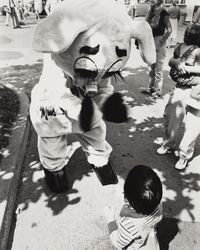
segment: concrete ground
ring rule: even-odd
[[[51,193],[45,185],[42,167],[39,161],[37,149],[37,138],[32,126],[30,130],[29,137],[17,199],[12,231],[9,241],[9,249],[16,250],[23,250],[27,249],[34,250],[77,250],[105,250],[112,249],[108,236],[106,222],[102,211],[106,204],[114,204],[118,213],[123,201],[122,190],[124,179],[134,164],[146,164],[152,167],[160,176],[164,187],[163,203],[164,211],[164,219],[158,226],[158,237],[162,250],[168,249],[173,250],[195,250],[200,249],[200,202],[200,181],[199,162],[200,140],[197,141],[194,158],[190,162],[185,172],[181,173],[174,170],[174,164],[177,159],[174,155],[168,155],[160,156],[155,153],[156,149],[161,141],[164,132],[163,127],[163,112],[167,99],[167,93],[174,85],[168,75],[167,61],[172,55],[172,49],[168,49],[164,73],[165,79],[162,99],[155,101],[150,100],[140,93],[140,88],[147,86],[148,78],[148,70],[133,45],[132,55],[127,65],[127,69],[123,72],[125,83],[116,83],[115,89],[124,94],[129,105],[132,119],[126,124],[115,124],[107,123],[108,127],[107,139],[114,149],[111,157],[111,161],[120,181],[119,185],[101,186],[94,173],[90,170],[85,157],[75,137],[69,137],[69,150],[75,151],[70,161],[68,174],[69,184],[71,188],[67,193],[58,195]],[[14,30],[5,26],[0,22],[1,27],[0,44],[1,82],[17,89],[23,90],[30,98],[31,89],[37,81],[41,72],[41,61],[42,55],[33,51],[31,47],[31,41],[34,28],[34,24],[29,24],[21,30]],[[185,26],[179,25],[179,40],[181,40]]]

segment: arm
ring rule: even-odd
[[[165,15],[163,20],[167,31],[165,33],[161,39],[160,42],[161,44],[165,42],[168,38],[172,32],[172,29],[170,20],[168,15]]]
[[[133,242],[139,240],[137,243],[139,245],[143,243],[141,240],[141,236],[139,234],[137,229],[130,219],[130,222],[126,220],[129,220],[129,218],[127,217],[123,217],[120,222],[118,226],[115,220],[114,212],[114,208],[113,208],[109,206],[104,209],[104,213],[107,219],[108,223],[108,229],[110,238],[113,245],[117,248],[123,249],[124,248],[131,244],[135,243]]]
[[[200,6],[194,15],[193,19],[193,23],[197,23],[199,19],[200,15]]]
[[[197,63],[193,66],[184,66],[186,72],[190,74],[199,75],[200,73],[200,64],[197,64]]]
[[[171,57],[168,64],[170,67],[174,67],[178,69],[179,64],[181,63],[181,59],[180,58],[176,58],[172,57],[172,59]]]
[[[100,109],[101,109],[106,100],[109,96],[113,94],[114,89],[111,83],[111,79],[109,78],[110,79],[106,79],[100,82],[98,88],[98,93],[93,97],[95,98],[93,98],[95,102],[99,108]]]
[[[180,19],[180,14],[181,16],[180,8],[178,14],[177,18],[178,22]]]
[[[196,85],[196,86],[192,88],[191,93],[192,94],[190,94],[192,98],[197,99],[195,100],[200,101],[200,85]]]
[[[48,16],[50,13],[50,1],[48,0],[47,1],[45,5],[45,10]]]

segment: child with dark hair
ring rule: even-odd
[[[174,55],[169,61],[169,66],[171,67],[170,74],[171,78],[176,82],[176,86],[170,94],[169,100],[165,108],[164,114],[165,120],[165,133],[166,137],[163,143],[157,150],[157,154],[165,154],[172,151],[175,146],[176,142],[177,133],[183,121],[185,114],[186,101],[191,92],[191,88],[196,85],[200,84],[200,25],[194,24],[190,24],[186,29],[184,35],[184,43],[178,43],[174,51]]]
[[[106,211],[106,215],[108,222],[108,228],[111,240],[114,246],[121,249],[148,249],[155,250],[159,249],[159,244],[157,239],[156,234],[155,228],[157,224],[162,218],[162,210],[160,205],[162,197],[162,185],[160,180],[156,173],[149,167],[142,165],[137,165],[129,172],[124,185],[124,191],[125,203],[120,213],[119,218],[119,223],[117,223],[114,217],[114,213],[112,212],[111,208],[107,207]]]

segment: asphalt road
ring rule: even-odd
[[[31,128],[16,205],[16,216],[13,222],[13,233],[10,238],[10,250],[46,250],[77,250],[105,250],[112,249],[108,236],[106,222],[102,210],[106,204],[111,203],[119,210],[122,204],[122,188],[124,179],[132,166],[138,164],[146,164],[154,168],[161,178],[164,189],[163,203],[164,211],[164,219],[158,228],[158,236],[162,250],[168,249],[173,250],[195,250],[200,249],[200,215],[199,194],[200,184],[199,161],[200,142],[198,139],[194,157],[184,173],[177,172],[173,167],[177,159],[174,155],[168,155],[160,156],[156,154],[156,150],[163,134],[163,112],[167,99],[167,93],[174,85],[168,75],[167,61],[172,54],[172,49],[168,50],[164,73],[165,79],[163,94],[163,99],[156,101],[150,100],[140,93],[140,88],[147,86],[148,78],[147,69],[133,45],[132,55],[127,65],[127,69],[124,73],[125,83],[116,83],[115,89],[122,92],[126,96],[126,100],[130,107],[132,120],[128,123],[119,125],[108,123],[107,139],[114,149],[111,157],[111,161],[120,181],[118,185],[102,187],[94,174],[89,168],[85,156],[80,148],[76,150],[70,161],[68,175],[69,182],[71,189],[67,193],[59,195],[51,193],[45,185],[43,171],[38,157],[37,146],[37,138],[33,128]],[[35,24],[31,22],[21,30],[13,30],[9,27],[4,27],[1,17],[0,29],[4,31],[0,36],[1,50],[0,48],[1,81],[6,84],[10,84],[25,91],[29,97],[32,88],[40,76],[42,64],[42,55],[33,51],[31,47],[31,42]],[[72,136],[70,140],[72,148],[77,146],[76,138]],[[181,38],[184,27],[180,25],[179,40]]]

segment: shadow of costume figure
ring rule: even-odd
[[[112,76],[120,75],[130,55],[131,38],[136,38],[139,42],[143,59],[150,65],[155,62],[155,49],[150,26],[145,21],[139,22],[133,21],[118,5],[114,0],[66,0],[60,3],[52,13],[38,24],[35,31],[33,45],[36,50],[44,53],[44,60],[43,71],[39,82],[34,88],[32,92],[30,111],[32,123],[38,135],[38,147],[40,159],[44,169],[47,183],[52,191],[60,192],[67,189],[66,168],[69,158],[67,154],[67,135],[75,132],[90,165],[94,169],[102,184],[105,185],[117,183],[117,178],[109,162],[109,158],[112,148],[106,140],[106,126],[104,120],[117,123],[126,122],[128,118],[128,112],[119,93],[113,93]]]

